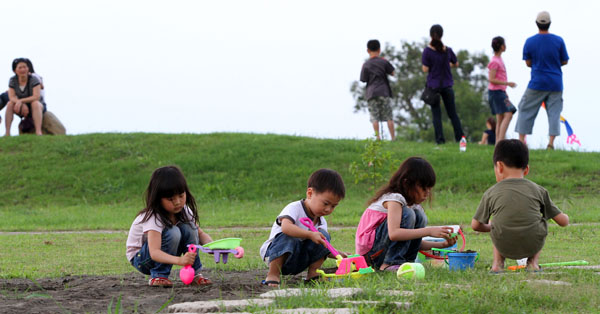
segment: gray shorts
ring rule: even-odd
[[[393,120],[393,114],[390,102],[391,99],[389,97],[379,96],[378,97],[372,98],[368,100],[368,108],[370,115],[370,122],[386,121]]]
[[[527,88],[518,106],[519,112],[515,128],[515,131],[520,134],[532,134],[533,125],[539,111],[543,102],[545,102],[548,119],[549,129],[549,136],[560,136],[560,117],[563,106],[562,91],[541,91]]]

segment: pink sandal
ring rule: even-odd
[[[191,284],[194,285],[200,286],[211,285],[212,283],[212,281],[210,279],[203,277],[203,275],[199,273],[194,277],[194,279]]]
[[[167,288],[173,286],[173,284],[168,278],[162,277],[154,277],[149,280],[149,286],[158,286]]]

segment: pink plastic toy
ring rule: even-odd
[[[343,258],[339,252],[333,248],[331,244],[326,240],[324,240],[326,246],[332,254],[336,257],[337,261],[336,261],[338,268],[335,275],[343,275],[352,274],[353,270],[358,270],[362,274],[366,274],[374,271],[367,264],[363,256],[358,255],[350,255],[346,258]],[[318,232],[314,226],[313,222],[308,217],[300,218],[300,222],[310,230],[314,232]]]
[[[180,278],[184,284],[188,285],[193,281],[195,274],[195,270],[190,266],[192,265],[185,265],[180,271]],[[191,252],[196,252],[196,246],[192,245],[188,245],[188,251]]]
[[[232,252],[237,259],[244,257],[244,250],[240,245],[234,249],[220,249],[210,248],[198,245],[193,245],[191,244],[187,246],[189,252],[196,252],[198,248],[201,251],[205,253],[214,254],[215,263],[219,263],[222,255],[222,260],[225,265],[228,259],[228,254]],[[189,265],[185,265],[180,271],[180,278],[184,284],[189,285],[193,280],[195,276],[195,270]]]

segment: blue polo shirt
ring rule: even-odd
[[[523,50],[523,60],[531,60],[531,78],[527,88],[532,89],[546,91],[563,91],[562,72],[562,62],[569,60],[569,58],[564,41],[561,37],[553,34],[536,34],[526,40]]]

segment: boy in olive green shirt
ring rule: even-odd
[[[497,183],[485,192],[471,223],[473,230],[483,232],[489,232],[493,243],[494,254],[491,272],[503,272],[505,258],[516,259],[528,258],[527,263],[527,270],[540,270],[538,260],[547,235],[547,220],[552,219],[560,226],[567,226],[569,222],[568,216],[560,211],[551,200],[546,189],[524,178],[529,172],[528,160],[529,154],[527,146],[518,140],[503,140],[496,144],[493,158],[495,175]],[[493,217],[492,223],[489,218]]]

